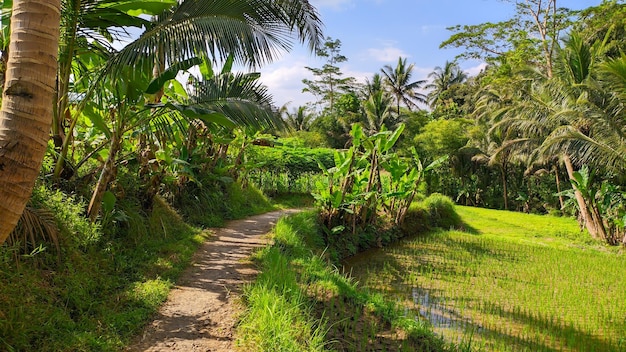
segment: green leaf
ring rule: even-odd
[[[234,56],[231,52],[227,58],[222,69],[221,74],[226,74],[231,72],[234,61]]]
[[[96,111],[93,104],[89,102],[83,110],[83,114],[90,120],[95,128],[101,132],[104,133],[107,138],[110,139],[112,134],[106,123],[102,117],[100,111]]]
[[[114,194],[110,191],[106,191],[103,196],[102,202],[103,212],[108,213],[112,212],[115,206],[117,200]]]
[[[170,82],[170,88],[175,95],[179,97],[186,98],[184,99],[188,98],[188,94],[182,83],[177,80],[173,80],[171,81]]]
[[[426,172],[427,172],[439,167],[445,162],[449,159],[449,155],[444,155],[446,156],[443,156],[430,163],[429,165],[425,167],[423,171]]]
[[[204,61],[201,58],[195,57],[175,64],[170,67],[163,72],[160,76],[152,80],[146,89],[144,93],[150,94],[154,94],[161,90],[165,83],[170,80],[175,79],[179,72],[187,70],[192,67],[200,64]]]
[[[156,104],[148,104],[145,106],[149,107],[164,108],[174,110],[179,112],[185,116],[192,119],[199,119],[208,123],[213,123],[228,128],[233,128],[237,125],[226,116],[213,110],[204,108],[197,106],[193,106],[171,103]]]
[[[333,235],[341,234],[346,228],[345,226],[341,225],[333,227],[331,230],[330,230]]]
[[[353,139],[352,144],[355,149],[360,147],[361,143],[362,138],[363,140],[364,134],[362,128],[359,124],[355,123],[352,127],[351,133],[350,133]]]
[[[323,172],[324,174],[328,174],[328,170],[321,160],[316,156],[314,158],[317,163],[319,167]]]
[[[342,201],[343,194],[339,191],[334,191],[331,196],[331,203],[333,208],[338,209],[340,208]]]
[[[205,81],[208,80],[212,79],[215,75],[212,66],[211,61],[206,58],[204,58],[199,66],[201,76]]]
[[[12,9],[13,0],[4,0],[2,3],[1,12],[0,16],[1,20],[2,30],[4,43],[1,43],[7,47],[9,43],[10,27],[10,20]]]
[[[400,124],[396,130],[388,137],[384,144],[382,150],[381,148],[381,152],[385,152],[391,149],[395,144],[401,135],[405,128],[405,124]]]
[[[178,4],[176,0],[128,0],[126,1],[120,1],[104,5],[103,7],[113,8],[133,16],[146,15],[159,15],[164,11]]]

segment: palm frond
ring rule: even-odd
[[[8,245],[19,245],[21,250],[21,254],[27,255],[33,252],[41,245],[51,244],[55,247],[57,254],[60,254],[60,243],[59,241],[60,231],[56,224],[54,214],[50,210],[34,207],[30,205],[25,208],[15,229],[12,231],[7,240]]]
[[[599,135],[594,138],[586,135],[574,127],[569,125],[556,128],[544,142],[539,149],[542,154],[554,154],[566,151],[571,158],[580,165],[585,164],[595,165],[597,167],[605,167],[615,170],[623,170],[626,166],[626,141],[622,140],[616,140],[615,136],[610,133],[603,133],[601,137]]]
[[[617,93],[622,101],[626,101],[626,54],[622,54],[621,58],[614,59],[602,64],[600,68],[601,72],[604,74],[603,77],[606,81],[613,91]]]
[[[108,69],[114,71],[120,67],[132,65],[141,57],[161,57],[166,61],[161,64],[168,65],[199,55],[211,58],[215,61],[223,61],[231,54],[239,63],[255,67],[272,61],[281,53],[289,50],[292,46],[291,37],[295,30],[302,41],[308,41],[311,47],[317,47],[321,40],[320,21],[314,8],[305,1],[284,0],[264,1],[258,0],[218,1],[185,0],[171,13],[164,16],[137,39],[122,49],[109,63]]]

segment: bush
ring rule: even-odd
[[[460,227],[462,223],[460,216],[456,213],[454,202],[448,197],[438,193],[433,193],[422,201],[414,203],[409,210],[401,229],[404,234],[411,234],[422,233],[430,229],[439,227],[446,229]]]
[[[437,193],[433,193],[421,202],[428,213],[430,227],[438,227],[446,229],[453,228],[461,225],[461,218],[456,212],[454,203],[450,197]]]
[[[262,169],[284,172],[289,172],[296,177],[301,174],[310,173],[321,173],[318,162],[318,160],[328,168],[335,166],[334,153],[334,149],[320,148],[311,149],[307,148],[281,147],[265,147],[255,146],[249,149],[248,160],[254,163],[263,163]]]
[[[294,137],[287,138],[283,138],[280,140],[285,146],[304,147],[311,148],[330,147],[330,144],[328,144],[326,137],[318,132],[302,131],[297,131],[292,134]]]
[[[116,216],[102,226],[93,224],[84,216],[85,206],[79,197],[48,189],[44,185],[36,186],[31,203],[36,207],[50,210],[61,232],[61,255],[58,260],[52,251],[47,250],[16,263],[17,248],[0,245],[0,351],[122,351],[129,338],[142,327],[166,298],[170,287],[189,264],[193,255],[204,238],[200,231],[187,225],[173,207],[160,197],[155,198],[150,210],[143,209],[134,192],[118,198],[115,208]],[[210,198],[216,200],[213,208],[201,208],[205,204],[194,205],[208,215],[217,210],[217,215],[243,216],[259,210],[268,204],[264,197],[251,187],[243,189],[237,183],[222,186],[218,195],[211,194],[207,188],[195,189],[193,193],[200,199]],[[190,198],[193,192],[185,192]]]
[[[54,215],[55,221],[61,233],[61,242],[65,247],[78,248],[84,249],[96,243],[100,240],[102,233],[99,225],[91,222],[84,216],[86,207],[84,202],[76,197],[68,195],[58,190],[54,191],[43,185],[39,185],[34,188],[30,202],[34,207],[50,210]]]
[[[204,186],[202,188],[194,184],[188,184],[186,187],[174,201],[174,205],[179,209],[185,220],[195,225],[206,227],[215,227],[219,226],[226,220],[238,218],[273,209],[272,206],[266,197],[254,187],[250,185],[244,188],[238,182],[224,183],[218,181],[213,183],[207,182],[203,182]]]

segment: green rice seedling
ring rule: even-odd
[[[473,330],[472,342],[478,345],[490,346],[493,350],[530,351],[552,350],[577,351],[625,351],[622,340],[626,329],[626,302],[623,297],[626,280],[626,257],[599,243],[589,243],[576,235],[580,230],[573,219],[531,215],[482,209],[459,207],[458,211],[464,223],[475,230],[470,233],[455,231],[436,231],[428,235],[416,237],[347,264],[352,267],[353,275],[366,286],[376,281],[374,290],[386,295],[413,297],[415,301],[411,306],[432,323],[437,333],[442,334],[452,342],[457,341]],[[418,296],[410,290],[419,286]],[[361,276],[361,268],[366,271],[368,278]],[[385,258],[384,263],[378,260],[378,256]],[[371,276],[383,278],[375,281]]]

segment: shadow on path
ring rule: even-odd
[[[192,264],[183,274],[152,322],[147,325],[142,334],[134,339],[126,351],[232,351],[233,331],[239,309],[234,298],[241,293],[242,284],[252,281],[257,272],[252,264],[246,260],[256,248],[265,246],[268,242],[267,234],[273,227],[281,216],[299,211],[292,209],[276,211],[226,223],[224,228],[212,229],[213,234],[194,255]]]

